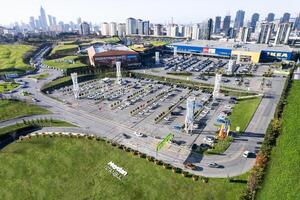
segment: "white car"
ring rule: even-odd
[[[253,152],[248,151],[244,151],[243,153],[243,157],[248,158],[252,153]]]
[[[143,137],[144,135],[142,133],[135,131],[134,134],[138,137]]]
[[[215,138],[212,136],[207,136],[204,138],[204,142],[210,143],[214,143],[215,142]]]

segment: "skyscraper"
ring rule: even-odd
[[[221,16],[216,16],[215,20],[214,31],[215,34],[219,34],[221,29]]]
[[[288,23],[290,19],[290,13],[284,13],[283,17],[281,19],[281,23]]]
[[[35,22],[35,20],[33,16],[31,16],[30,19],[29,23],[30,27],[32,30],[36,29]]]
[[[45,11],[41,5],[40,12],[40,23],[41,27],[43,30],[47,30],[48,24],[47,25],[47,20]]]
[[[223,31],[227,37],[228,33],[230,26],[231,20],[231,16],[227,15],[229,16],[225,16],[223,23]]]
[[[268,44],[270,40],[271,33],[273,29],[274,25],[275,24],[271,23],[267,22],[269,23],[262,23],[261,25],[259,34],[258,38],[257,43],[264,44]]]
[[[56,18],[57,17],[52,16],[53,24],[54,25],[56,26],[57,25]]]
[[[124,23],[119,23],[117,26],[118,36],[125,36],[126,34],[126,24]]]
[[[259,14],[258,13],[254,13],[252,16],[250,25],[251,29],[251,32],[255,32],[256,25],[259,20]]]
[[[150,24],[149,21],[143,21],[143,35],[149,35],[149,28]]]
[[[154,26],[154,30],[153,34],[154,36],[158,36],[162,35],[162,25],[160,24],[155,24]]]
[[[80,26],[80,34],[83,35],[89,35],[90,33],[90,26],[87,22],[83,22]]]
[[[239,33],[239,40],[240,42],[244,42],[245,43],[249,40],[250,36],[251,33],[250,28],[246,27],[241,27]]]
[[[137,34],[143,35],[141,34],[143,34],[143,20],[139,19],[137,21],[136,19],[137,27]]]
[[[205,33],[205,38],[206,40],[210,40],[211,39],[211,35],[213,30],[213,20],[210,18],[207,23],[206,29],[207,29]]]
[[[300,12],[297,18],[296,16],[296,18],[294,24],[294,30],[300,30]]]
[[[107,36],[110,35],[110,31],[109,33],[110,29],[109,24],[106,22],[105,22],[101,24],[101,33],[103,36]]]
[[[293,23],[283,23],[279,24],[276,34],[276,35],[274,43],[275,45],[278,44],[288,44],[289,35],[290,35],[292,28]]]
[[[110,36],[116,36],[117,34],[117,24],[114,22],[110,22],[109,27],[110,28],[109,31]]]
[[[136,34],[137,32],[137,23],[136,19],[132,18],[128,18],[126,22],[126,34],[129,35]]]
[[[266,19],[267,22],[271,22],[274,21],[275,17],[275,14],[273,13],[269,13]]]
[[[236,16],[234,24],[234,28],[238,30],[242,27],[243,27],[244,23],[244,21],[245,11],[241,10],[238,10],[236,14]]]
[[[51,15],[48,15],[49,26],[52,26],[53,24],[53,19]]]

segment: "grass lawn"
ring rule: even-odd
[[[0,121],[3,121],[15,118],[27,116],[42,114],[48,114],[51,112],[47,110],[38,106],[32,104],[28,104],[24,102],[19,101],[7,100],[0,100]]]
[[[239,100],[235,106],[234,106],[232,114],[229,117],[231,121],[231,130],[235,131],[236,129],[236,127],[240,127],[240,132],[244,132],[247,127],[248,124],[252,118],[261,100],[260,98],[255,98],[253,99]]]
[[[11,91],[19,86],[19,84],[17,83],[7,82],[4,82],[0,83],[0,94],[3,93],[5,93]]]
[[[29,78],[33,78],[39,80],[47,78],[49,75],[49,73],[46,73],[42,74],[29,76]]]
[[[54,138],[34,137],[34,138],[13,143],[1,150],[0,159],[0,199],[8,199],[106,199],[138,199],[187,199],[191,200],[196,199],[225,199],[231,200],[238,199],[246,184],[242,183],[231,183],[226,179],[209,179],[208,184],[201,181],[194,181],[190,178],[186,178],[182,176],[146,160],[133,155],[111,146],[102,141],[98,141],[85,139],[67,138]],[[114,177],[107,171],[104,168],[110,160],[128,172],[128,175],[120,181]],[[238,179],[245,180],[247,176],[243,176]]]
[[[50,60],[45,60],[43,63],[51,67],[62,69],[74,68],[79,67],[85,66],[87,65],[83,63],[79,61],[81,60],[75,60],[79,57],[77,56],[67,56],[62,58]],[[69,61],[73,61],[74,62],[69,62]]]
[[[287,99],[287,104],[283,112],[282,133],[277,140],[277,146],[274,147],[272,151],[271,158],[268,169],[267,168],[265,179],[261,190],[259,191],[256,199],[261,200],[265,199],[282,200],[280,199],[291,200],[300,199],[300,186],[299,182],[300,166],[300,158],[299,154],[300,150],[300,136],[299,132],[300,116],[300,106],[299,102],[300,96],[300,81],[293,81],[291,90]]]
[[[167,72],[168,75],[182,76],[191,76],[194,75],[190,72]]]
[[[68,51],[75,51],[75,53],[78,49],[78,45],[74,44],[59,44],[53,48],[51,52],[51,54],[55,54],[59,52]]]
[[[154,46],[161,46],[169,44],[167,43],[169,42],[159,41],[152,41],[148,43],[152,44]]]
[[[23,58],[24,54],[29,51],[34,49],[32,48],[34,47],[27,45],[0,45],[0,74],[9,73],[7,72],[16,73],[23,73],[27,71],[28,70],[32,70],[33,68],[29,65],[25,63],[24,64]]]
[[[220,154],[226,151],[226,150],[230,145],[233,140],[234,139],[230,136],[228,137],[223,140],[217,140],[217,141],[213,147],[212,149],[207,149],[209,150],[205,151],[205,154],[209,155],[210,154]]]

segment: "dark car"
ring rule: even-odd
[[[123,133],[124,138],[126,139],[130,139],[132,137],[127,134]]]
[[[208,167],[213,168],[220,168],[221,166],[219,164],[215,163],[210,163],[209,162]]]

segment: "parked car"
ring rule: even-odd
[[[135,131],[134,134],[138,137],[145,137],[143,136],[145,135],[140,132]]]
[[[204,138],[204,142],[213,143],[215,142],[215,138],[212,136],[207,136]]]
[[[213,168],[220,168],[221,166],[219,164],[215,163],[210,163],[209,162],[208,167]]]
[[[184,165],[185,168],[193,170],[196,170],[197,168],[195,165],[189,162],[185,162]]]
[[[256,155],[252,152],[250,151],[244,151],[243,153],[243,157],[248,158],[252,156],[252,155]]]

